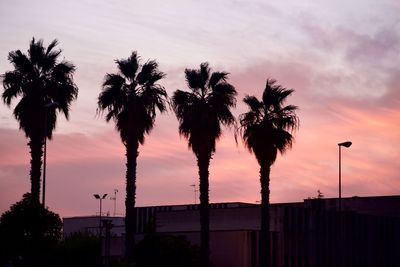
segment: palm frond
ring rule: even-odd
[[[198,93],[201,88],[205,86],[204,85],[202,82],[201,76],[199,74],[198,70],[190,69],[185,69],[185,77],[189,88],[193,90],[191,91]]]
[[[136,51],[133,51],[131,55],[128,59],[122,59],[116,60],[116,62],[120,71],[124,76],[126,78],[131,81],[135,81],[137,71],[139,67],[140,57],[138,56]]]
[[[249,107],[251,111],[259,113],[262,108],[264,107],[263,103],[258,100],[255,96],[252,96],[246,95],[243,100],[244,103]]]
[[[108,122],[112,118],[117,119],[117,116],[127,102],[127,92],[124,90],[125,86],[125,79],[118,74],[107,74],[103,83],[103,89],[98,98],[98,106],[100,111],[107,109],[108,113],[106,119]]]
[[[187,113],[189,113],[198,99],[197,95],[196,95],[192,93],[180,90],[178,90],[174,92],[172,99],[172,107],[179,121],[180,120],[181,121]]]
[[[53,79],[59,82],[67,80],[69,80],[71,76],[75,71],[76,68],[75,67],[71,62],[66,61],[62,61],[54,66],[52,69],[52,71],[51,75]]]
[[[138,84],[142,85],[151,86],[164,77],[166,75],[162,72],[158,71],[158,64],[156,61],[152,60],[147,62],[142,66],[142,70],[138,73],[137,78]]]
[[[228,73],[226,72],[213,72],[209,80],[209,87],[215,87],[218,83],[222,82],[225,83],[227,79]]]
[[[15,71],[22,73],[25,75],[32,75],[34,72],[34,68],[32,63],[27,56],[20,51],[20,50],[9,52],[8,59],[15,69]]]
[[[23,78],[21,74],[18,72],[6,72],[3,76],[2,74],[3,82],[3,86],[5,89],[2,95],[3,102],[10,107],[12,99],[17,97],[22,94],[22,90],[21,86],[23,82]]]
[[[206,87],[206,85],[208,82],[210,74],[210,70],[209,63],[207,62],[203,62],[205,63],[201,63],[200,68],[198,73],[199,73],[201,81],[201,87],[204,91]]]
[[[54,39],[48,46],[46,50],[46,55],[48,55],[52,52],[54,51],[52,51],[58,44],[58,40],[56,39]]]
[[[43,61],[45,54],[45,49],[43,45],[43,40],[41,39],[39,39],[36,43],[34,38],[32,38],[28,52],[29,58],[33,65],[40,66],[42,66]]]

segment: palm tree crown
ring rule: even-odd
[[[224,72],[213,72],[210,76],[210,69],[208,63],[202,63],[199,70],[186,69],[185,72],[186,79],[190,92],[178,90],[174,93],[172,105],[180,124],[179,129],[180,134],[188,139],[188,144],[197,156],[203,152],[211,154],[215,151],[216,140],[221,136],[221,124],[228,126],[233,125],[235,120],[230,110],[236,103],[235,97],[237,93],[234,87],[227,82],[228,73]]]
[[[283,106],[286,100],[295,90],[285,88],[280,85],[277,85],[275,80],[271,79],[267,79],[266,85],[261,102],[254,96],[246,96],[243,101],[247,104],[249,111],[243,114],[239,117],[240,123],[239,131],[243,138],[245,144],[249,151],[254,153],[259,163],[271,165],[275,162],[278,150],[283,154],[287,149],[291,148],[293,141],[293,137],[292,132],[298,128],[299,123],[298,118],[295,113],[297,106],[291,105]]]
[[[58,63],[58,58],[62,51],[53,49],[58,45],[57,40],[52,41],[49,46],[45,48],[42,40],[37,41],[33,38],[29,46],[28,55],[24,54],[20,50],[9,52],[8,59],[12,64],[15,70],[6,72],[2,77],[5,90],[2,95],[3,101],[10,107],[12,99],[21,96],[21,99],[14,109],[14,115],[20,124],[20,128],[24,131],[27,137],[31,137],[36,136],[43,137],[44,124],[45,112],[47,112],[47,130],[46,137],[51,138],[56,125],[56,110],[63,113],[68,120],[69,114],[70,104],[77,97],[78,89],[74,83],[72,76],[75,70],[74,65],[64,60]],[[57,103],[56,109],[47,109],[45,106],[54,102]]]
[[[167,94],[163,86],[156,83],[166,75],[159,71],[157,62],[153,60],[144,63],[139,73],[140,59],[135,50],[128,59],[115,60],[118,66],[119,73],[115,74],[107,74],[103,85],[103,89],[98,99],[99,111],[107,110],[106,121],[113,119],[116,123],[116,127],[120,134],[122,140],[125,145],[129,138],[133,138],[137,140],[142,144],[144,143],[144,136],[150,132],[154,125],[156,114],[156,108],[161,112],[166,111],[166,104]]]

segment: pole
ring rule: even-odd
[[[339,144],[339,211],[341,211],[341,147]]]
[[[47,108],[45,108],[44,125],[44,155],[43,168],[43,172],[42,197],[42,205],[44,209],[45,207],[45,195],[46,177],[46,166],[47,148]]]
[[[111,198],[114,202],[114,214],[113,214],[115,218],[116,214],[116,205],[117,195],[118,189],[114,189],[114,195],[113,199],[111,196],[110,200]]]
[[[99,236],[101,239],[102,233],[102,198],[100,198],[100,206],[99,221]]]

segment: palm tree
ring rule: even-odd
[[[107,110],[106,121],[114,120],[122,141],[126,149],[127,164],[126,177],[126,198],[125,202],[126,210],[125,226],[126,236],[126,250],[125,254],[126,258],[130,263],[133,259],[135,242],[136,222],[135,202],[136,194],[136,175],[137,159],[139,152],[139,144],[144,145],[145,134],[149,134],[154,126],[156,115],[156,108],[161,112],[166,111],[167,103],[167,94],[163,86],[156,83],[166,75],[158,70],[158,63],[152,59],[141,66],[140,59],[136,52],[132,52],[131,56],[126,59],[115,60],[119,71],[117,74],[106,74],[102,87],[102,91],[98,98],[98,111],[102,111]]]
[[[73,82],[74,65],[65,60],[59,61],[61,50],[54,50],[58,43],[57,40],[52,41],[46,49],[42,40],[37,41],[33,38],[29,45],[28,54],[24,54],[19,50],[9,52],[8,59],[15,69],[2,75],[4,91],[2,97],[4,103],[10,106],[13,99],[21,97],[14,109],[14,115],[29,141],[31,160],[30,178],[31,180],[31,193],[33,201],[39,203],[41,170],[44,140],[47,138],[52,139],[52,133],[56,126],[57,115],[57,111],[64,114],[68,120],[71,102],[77,98],[78,90],[77,86]]]
[[[270,249],[269,244],[269,200],[270,192],[269,188],[271,167],[276,159],[278,150],[282,154],[286,151],[291,148],[294,138],[292,134],[299,126],[299,121],[295,112],[298,108],[293,105],[283,106],[286,100],[295,90],[285,88],[277,84],[275,80],[271,79],[267,79],[266,85],[261,102],[254,96],[247,96],[242,100],[248,105],[249,111],[239,116],[240,125],[236,133],[240,135],[249,151],[254,153],[260,166],[261,198],[261,221],[260,244],[260,254],[259,267],[268,266],[270,261],[269,256]]]
[[[236,103],[235,97],[237,93],[234,87],[227,82],[228,73],[224,72],[214,72],[210,74],[210,69],[208,63],[202,63],[199,70],[187,69],[185,71],[186,79],[190,92],[178,90],[174,92],[172,103],[173,108],[179,122],[179,133],[188,140],[188,145],[193,151],[197,159],[197,163],[199,170],[200,192],[200,214],[201,236],[201,258],[203,267],[210,263],[208,259],[209,253],[209,173],[208,168],[216,147],[216,142],[222,134],[221,125],[230,126],[234,124],[235,120],[231,112],[230,108],[234,107]]]

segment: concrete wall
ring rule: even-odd
[[[257,236],[254,231],[249,231],[244,230],[240,231],[210,231],[210,259],[214,267],[251,267],[256,266],[257,248]],[[184,236],[191,244],[200,246],[200,233],[196,231],[197,232],[175,232],[169,233],[165,232],[162,234],[169,234],[179,236]]]
[[[210,230],[213,231],[241,230],[253,230],[257,231],[260,230],[260,207],[245,207],[243,208],[211,209],[210,212]],[[183,210],[177,211],[157,212],[156,221],[156,226],[157,232],[163,233],[164,232],[171,232],[200,231],[199,210]],[[282,207],[276,206],[270,207],[270,227],[271,231],[280,231],[283,220],[280,214],[282,211]]]

